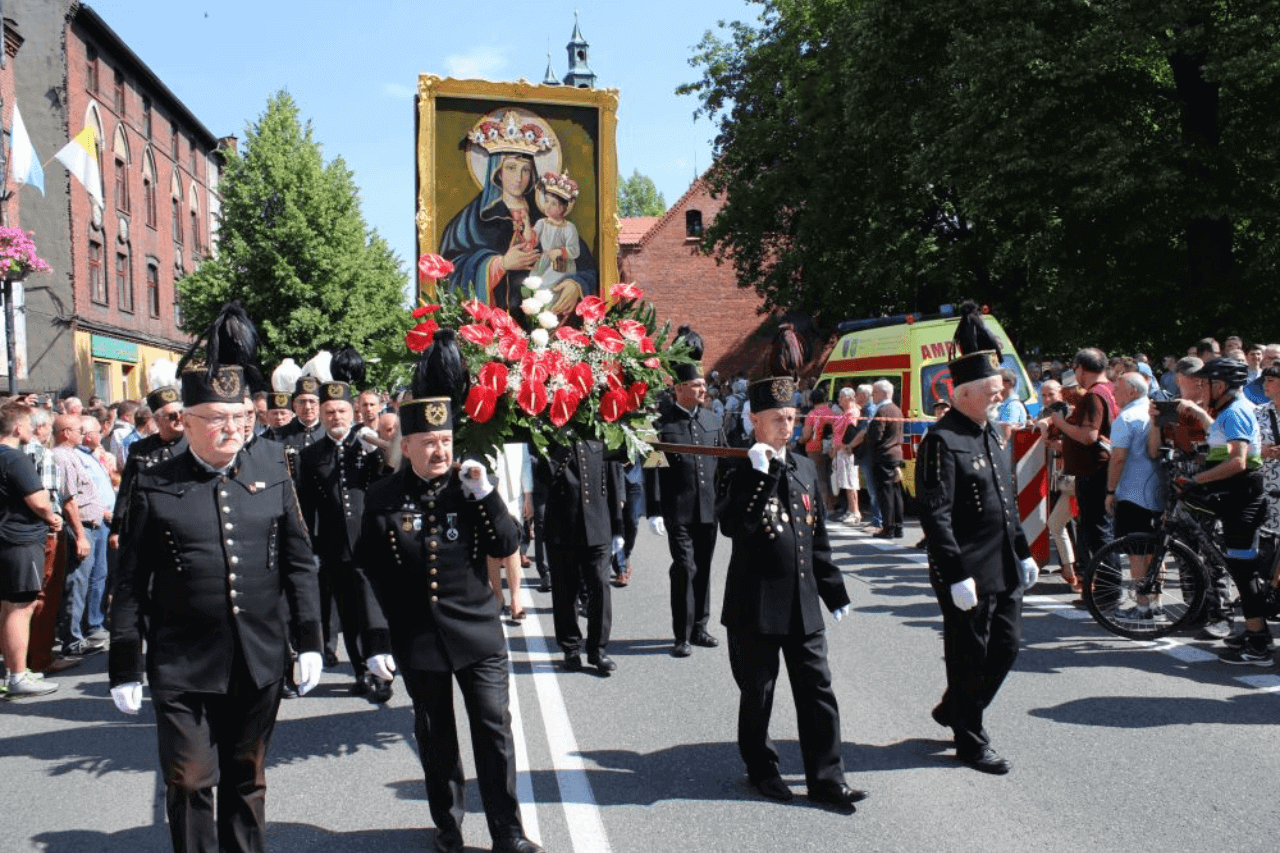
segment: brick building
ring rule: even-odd
[[[716,263],[715,259],[700,252],[698,246],[705,227],[710,226],[725,200],[713,198],[700,178],[661,217],[621,219],[618,259],[621,280],[638,283],[656,307],[660,321],[670,320],[674,328],[688,323],[703,337],[705,348],[703,365],[706,371],[718,370],[724,379],[742,369],[752,375],[762,370],[774,330],[769,318],[761,314],[763,301],[756,293],[739,288],[732,265]]]
[[[147,367],[157,357],[178,358],[190,342],[182,332],[174,282],[211,251],[220,203],[217,191],[222,146],[234,144],[234,138],[216,139],[91,7],[66,0],[20,0],[8,4],[26,39],[16,77],[16,92],[33,145],[46,160],[88,125],[96,130],[104,206],[98,207],[82,184],[55,160],[46,167],[44,197],[31,187],[22,187],[22,227],[33,232],[41,254],[54,269],[27,282],[26,319],[29,378],[19,384],[22,388],[116,399],[142,395]]]

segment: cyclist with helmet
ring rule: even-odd
[[[1271,636],[1265,620],[1266,604],[1256,535],[1265,515],[1260,432],[1252,404],[1240,393],[1249,376],[1246,363],[1222,356],[1207,362],[1195,375],[1209,381],[1208,411],[1188,400],[1180,401],[1179,412],[1195,416],[1205,426],[1209,448],[1205,459],[1207,467],[1191,476],[1175,478],[1174,485],[1198,504],[1213,511],[1222,522],[1226,549],[1227,567],[1239,591],[1246,624],[1245,633],[1224,640],[1228,648],[1218,656],[1226,664],[1269,667],[1274,665]]]

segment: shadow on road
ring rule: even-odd
[[[275,823],[268,822],[267,849],[297,851],[325,851],[340,850],[344,853],[371,853],[390,850],[407,851],[430,850],[434,830],[418,828],[337,832],[305,824]],[[33,836],[31,841],[48,853],[153,853],[171,850],[167,826],[135,827],[115,833],[105,833],[88,830],[74,830],[44,833]],[[469,846],[465,850],[476,851],[488,848]]]

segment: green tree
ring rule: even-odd
[[[639,217],[652,217],[661,216],[666,210],[666,203],[663,196],[657,189],[652,179],[634,170],[632,176],[619,182],[617,197],[617,215],[622,218]]]
[[[304,126],[293,98],[283,90],[270,98],[264,113],[247,129],[242,154],[229,154],[221,185],[222,205],[217,256],[202,261],[194,272],[178,281],[186,332],[202,332],[226,300],[240,299],[257,325],[261,337],[260,358],[268,369],[287,356],[302,362],[320,349],[353,346],[367,357],[388,340],[400,341],[409,324],[403,291],[408,279],[400,260],[380,236],[366,228],[353,175],[340,156],[326,164],[309,122]],[[387,380],[376,362],[369,365],[370,384]]]
[[[926,4],[873,0],[770,0],[755,26],[736,23],[704,38],[691,62],[704,76],[679,91],[695,94],[719,128],[711,185],[728,198],[703,245],[734,263],[743,285],[756,288],[771,306],[800,308],[833,319],[923,309],[967,295],[988,303],[1027,342],[1063,349],[1088,342],[1116,348],[1183,345],[1207,332],[1237,331],[1247,338],[1272,337],[1265,320],[1280,242],[1275,194],[1280,185],[1280,117],[1266,105],[1280,97],[1280,55],[1274,49],[1280,23],[1275,0],[1177,0],[1156,4],[1135,0],[1096,3],[1053,0],[938,0]]]

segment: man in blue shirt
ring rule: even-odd
[[[1131,372],[1122,375],[1116,385],[1115,394],[1120,410],[1111,427],[1111,456],[1108,468],[1105,507],[1114,520],[1114,533],[1117,538],[1133,533],[1154,533],[1161,508],[1158,473],[1154,461],[1146,452],[1147,434],[1151,425],[1147,380],[1141,373]],[[1136,620],[1151,620],[1163,614],[1159,601],[1140,596],[1134,606],[1116,611],[1116,618]],[[1136,580],[1145,576],[1151,560],[1150,554],[1131,553],[1129,559],[1131,576]]]

